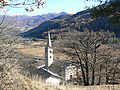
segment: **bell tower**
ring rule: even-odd
[[[49,70],[49,66],[53,63],[53,50],[50,37],[50,32],[48,32],[47,43],[47,44],[45,48],[45,67],[48,71]]]

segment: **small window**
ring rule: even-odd
[[[52,51],[49,52],[52,53]]]
[[[50,58],[52,58],[51,55]]]
[[[70,75],[70,80],[72,80],[72,75]]]

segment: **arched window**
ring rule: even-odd
[[[50,52],[51,53],[52,53],[51,49]]]
[[[70,75],[70,80],[72,80],[72,75]]]

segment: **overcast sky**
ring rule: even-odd
[[[41,8],[36,10],[32,12],[26,12],[25,9],[21,8],[10,8],[9,12],[8,10],[8,15],[38,15],[50,13],[55,13],[66,12],[72,14],[73,14],[86,9],[86,7],[90,7],[100,4],[97,2],[90,1],[84,0],[44,0],[46,3],[43,8],[42,6]]]

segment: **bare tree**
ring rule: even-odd
[[[101,75],[99,73],[103,72],[102,69],[104,69],[104,71],[106,66],[106,72],[107,72],[108,68],[107,65],[109,65],[108,63],[113,56],[109,55],[110,51],[108,54],[106,54],[103,59],[103,55],[104,51],[103,49],[100,53],[99,51],[102,49],[99,49],[108,43],[113,34],[109,33],[111,32],[98,31],[100,32],[95,32],[88,30],[86,30],[82,32],[77,31],[73,30],[68,31],[68,32],[61,33],[59,37],[59,46],[58,51],[64,53],[70,57],[72,57],[71,58],[70,62],[76,64],[81,70],[81,72],[83,80],[84,85],[89,85],[100,84],[101,80]],[[107,75],[108,73],[106,73],[106,79],[106,81],[108,77]],[[105,68],[104,65],[105,61],[106,63]],[[99,78],[96,81],[96,79],[98,76]],[[102,54],[102,55],[100,54],[101,52]],[[113,64],[112,61],[111,64]],[[97,81],[99,82],[94,82]],[[113,59],[112,60],[113,62]]]
[[[25,10],[30,12],[33,11],[34,11],[35,7],[38,9],[46,3],[42,0],[22,0],[24,1],[16,0],[0,0],[0,9],[5,9],[3,8],[10,6],[8,7],[16,8],[18,6],[22,7],[20,8],[25,8]]]
[[[9,82],[6,82],[7,79],[9,79],[9,72],[10,72],[15,68],[19,69],[20,62],[21,64],[22,62],[23,56],[18,54],[18,53],[14,47],[12,47],[16,44],[20,43],[22,40],[23,39],[19,37],[14,35],[14,34],[12,35],[6,34],[6,32],[9,33],[7,32],[13,29],[13,27],[9,26],[7,26],[11,24],[6,25],[8,24],[5,23],[5,15],[4,15],[0,23],[0,87],[1,89],[5,89],[7,86],[11,85],[10,81],[11,83],[10,79]],[[12,84],[15,83],[14,81]]]

